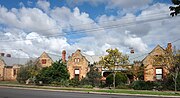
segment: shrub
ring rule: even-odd
[[[17,78],[16,78],[19,83],[25,83],[27,79],[28,80],[31,76],[31,75],[29,71],[29,68],[27,67],[21,67],[17,75]]]
[[[120,85],[116,86],[116,89],[129,89],[130,88],[129,85]]]
[[[82,88],[93,88],[93,86],[91,85],[82,85]]]
[[[150,90],[154,89],[154,85],[155,86],[153,82],[149,81],[145,82],[146,81],[134,81],[131,85],[132,88],[136,90]]]
[[[163,85],[162,85],[165,90],[174,90],[175,83],[174,82],[172,76],[169,75],[166,80],[163,81]],[[180,73],[177,78],[177,90],[180,91]]]
[[[80,81],[76,78],[74,78],[69,81],[69,86],[76,87],[80,86]]]
[[[118,72],[117,74],[116,72],[115,80],[115,84],[116,86],[121,85],[125,85],[127,82],[127,76],[124,74],[120,72]],[[107,86],[112,86],[113,82],[113,74],[111,74],[107,76],[106,81]]]

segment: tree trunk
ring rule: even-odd
[[[115,70],[113,73],[113,87],[115,90]]]
[[[177,90],[177,83],[175,78],[175,94]]]

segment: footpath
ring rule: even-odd
[[[140,90],[124,89],[113,89],[97,88],[80,88],[66,87],[62,87],[46,86],[42,86],[28,85],[12,84],[0,84],[0,87],[14,88],[21,89],[39,90],[41,90],[55,91],[72,92],[80,93],[97,94],[110,94],[119,95],[136,96],[145,96],[158,97],[162,97],[162,98],[166,97],[171,98],[169,97],[176,98],[180,98],[180,92],[175,93],[172,91],[154,91]]]

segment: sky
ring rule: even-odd
[[[141,54],[150,52],[154,48],[159,44],[164,48],[166,47],[167,43],[171,42],[177,49],[180,49],[180,35],[179,28],[180,18],[179,16],[173,17],[170,16],[169,6],[172,6],[171,0],[0,0],[0,52],[10,53],[14,57],[38,57],[44,51],[61,57],[61,51],[65,50],[67,51],[67,55],[69,55],[76,51],[77,49],[81,49],[82,52],[91,55],[105,55],[107,49],[112,48],[112,49],[116,48],[125,54],[128,54],[131,48],[135,49],[135,53]]]

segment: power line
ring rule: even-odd
[[[150,52],[146,53],[143,54],[130,59],[128,60],[136,60],[134,59],[139,58],[146,55],[150,53]],[[180,41],[180,38],[177,39],[169,43],[174,43]],[[162,45],[165,46],[167,45]]]
[[[67,35],[71,35],[78,34],[86,32],[94,32],[106,29],[111,29],[115,28],[126,27],[131,25],[135,25],[135,23],[139,23],[137,24],[143,23],[157,21],[172,18],[169,16],[170,17],[167,16],[165,17],[160,17],[156,19],[152,19],[146,20],[141,19],[140,21],[131,22],[123,24],[118,24],[105,26],[101,26],[96,28],[86,29],[81,30],[71,31],[72,33],[63,34],[59,34],[47,36],[41,36],[41,38],[52,37],[60,36]],[[1,42],[6,42],[17,41],[32,40],[39,38],[40,37],[35,37],[30,39],[26,39],[12,40],[1,40]]]
[[[145,18],[151,18],[157,16],[165,14],[163,15],[169,15],[166,13],[170,11],[163,11],[165,12],[160,12],[156,13],[144,14],[147,16],[142,15],[144,19]],[[100,22],[104,24],[105,23],[115,22],[122,21],[121,19],[123,18],[123,20],[135,19],[134,18],[136,17],[129,17],[125,18],[123,17],[120,19],[114,20],[102,21]],[[52,28],[41,30],[35,30],[26,32],[26,33],[37,32],[50,31],[51,30],[60,29],[59,27],[52,27]],[[97,22],[92,21],[94,22],[81,24],[73,25],[69,24],[70,27],[75,28],[76,27],[88,25],[94,24]],[[67,26],[63,26],[65,27],[61,27],[61,29],[68,29],[67,28]],[[51,34],[47,34],[47,36],[49,35]],[[2,35],[1,33],[0,35]]]

